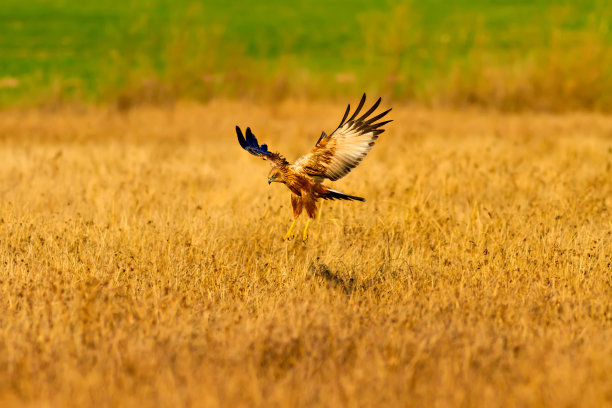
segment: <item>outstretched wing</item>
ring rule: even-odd
[[[277,153],[270,152],[266,144],[259,145],[255,136],[249,127],[247,127],[246,134],[246,138],[244,137],[240,127],[236,126],[236,131],[240,145],[245,150],[255,156],[257,156],[270,161],[272,165],[280,166],[288,163],[284,157]]]
[[[366,98],[364,93],[358,106],[352,115],[347,119],[350,112],[350,104],[348,107],[337,129],[329,136],[323,132],[312,151],[296,160],[295,165],[314,178],[327,178],[334,181],[344,176],[357,166],[372,149],[378,136],[385,131],[381,127],[392,120],[380,121],[391,109],[385,111],[375,116],[370,117],[380,104],[381,98],[366,112],[362,116],[357,117],[364,105]]]

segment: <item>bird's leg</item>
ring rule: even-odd
[[[297,218],[294,218],[294,219],[284,238],[284,240],[288,240],[290,238],[291,232],[295,224]]]
[[[309,224],[311,220],[311,218],[308,218],[303,234],[303,241],[306,241],[308,237],[307,231],[309,226]]]

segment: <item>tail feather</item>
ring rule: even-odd
[[[343,200],[347,200],[351,201],[354,200],[363,202],[366,200],[365,199],[361,197],[353,196],[340,192],[339,191],[327,188],[325,192],[321,196],[323,199],[328,200],[336,200],[334,199]]]

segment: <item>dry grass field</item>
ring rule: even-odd
[[[241,406],[596,407],[612,405],[612,117],[595,114],[558,115],[436,111],[394,106],[393,120],[369,157],[344,179],[332,184],[340,191],[366,197],[366,203],[325,202],[306,242],[281,240],[292,219],[288,189],[267,183],[268,164],[245,153],[235,140],[234,125],[251,126],[259,139],[293,159],[310,149],[322,130],[332,131],[343,113],[344,103],[286,102],[278,106],[216,101],[208,104],[136,109],[122,113],[107,109],[4,111],[0,118],[0,406],[160,406],[229,407]],[[306,220],[302,217],[296,225],[298,236]]]

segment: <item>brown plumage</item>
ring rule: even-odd
[[[270,161],[272,168],[268,176],[268,183],[277,182],[284,183],[291,191],[291,201],[294,215],[294,219],[284,239],[288,239],[298,216],[305,210],[309,218],[302,239],[307,240],[307,231],[310,220],[315,216],[319,199],[331,200],[335,199],[365,201],[364,198],[344,194],[321,184],[324,179],[335,181],[349,173],[372,149],[378,136],[385,131],[381,127],[392,120],[380,121],[391,109],[371,117],[380,104],[381,98],[366,112],[357,117],[365,103],[365,93],[353,114],[349,118],[350,108],[349,104],[337,129],[329,135],[323,132],[311,152],[299,158],[292,165],[280,154],[268,151],[267,144],[260,145],[249,127],[244,137],[240,128],[235,126],[240,145],[251,154]]]

